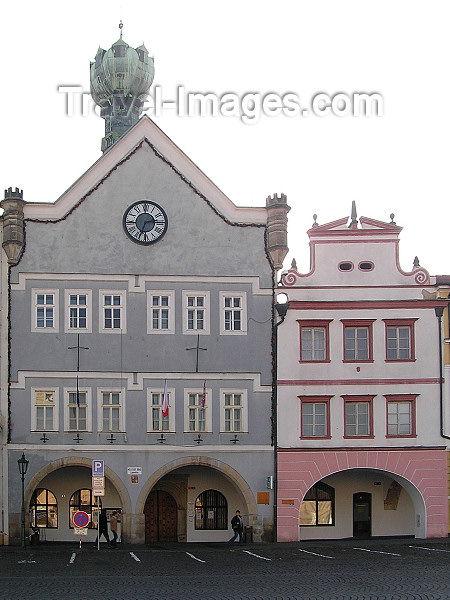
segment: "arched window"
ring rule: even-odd
[[[90,519],[88,526],[88,528],[97,528],[98,513],[96,501],[91,489],[80,489],[72,494],[69,504],[69,527],[74,528],[73,520],[73,516],[77,511],[81,511],[85,512],[89,515]],[[101,509],[101,502],[100,507]]]
[[[195,502],[195,530],[226,530],[228,527],[227,502],[225,496],[219,491],[210,489],[203,492],[198,496]]]
[[[300,525],[307,526],[334,525],[334,507],[335,499],[334,488],[322,482],[318,482],[308,490],[302,502],[300,509]]]
[[[56,497],[50,490],[43,488],[37,488],[33,493],[30,503],[30,522],[32,528],[58,528],[58,509]]]

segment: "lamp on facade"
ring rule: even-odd
[[[24,481],[28,466],[29,462],[25,457],[24,452],[21,457],[18,461],[19,472],[21,476],[22,490],[22,498],[21,521],[21,543],[23,549],[26,545],[25,532],[25,511],[24,488]]]

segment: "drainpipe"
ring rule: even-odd
[[[278,328],[285,320],[289,306],[289,301],[283,303],[279,302],[274,303],[273,320],[273,358],[272,381],[272,444],[274,448],[274,474],[273,483],[274,501],[273,524],[273,541],[277,543],[277,517],[278,495],[278,469],[277,450],[278,446],[277,423],[277,413],[278,409],[277,392],[278,364]],[[276,319],[278,314],[281,319],[277,323]]]
[[[442,319],[444,311],[444,306],[435,306],[435,314],[438,320],[439,342],[439,377],[440,385],[439,383],[440,399],[440,424],[441,432],[440,430],[441,437],[446,439],[450,439],[450,437],[444,433],[445,429],[444,418],[445,413],[444,408],[444,394],[443,385],[444,381],[443,372],[443,353],[442,342],[443,344],[442,335]]]

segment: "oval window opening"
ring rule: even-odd
[[[368,261],[366,262],[362,262],[359,264],[359,268],[362,270],[369,271],[373,269],[374,267],[373,263]]]
[[[350,262],[343,262],[339,264],[339,270],[344,271],[349,271],[353,269],[353,264]]]

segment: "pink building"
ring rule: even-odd
[[[352,215],[324,225],[315,222],[310,230],[311,265],[309,273],[299,273],[295,266],[282,274],[280,290],[288,295],[289,307],[285,321],[278,328],[278,477],[277,528],[279,541],[380,536],[414,536],[420,538],[448,536],[446,440],[441,436],[442,394],[439,359],[439,323],[435,309],[443,305],[430,285],[428,272],[415,260],[412,272],[404,272],[399,265],[399,226],[364,217],[357,219],[356,208],[353,203]]]

